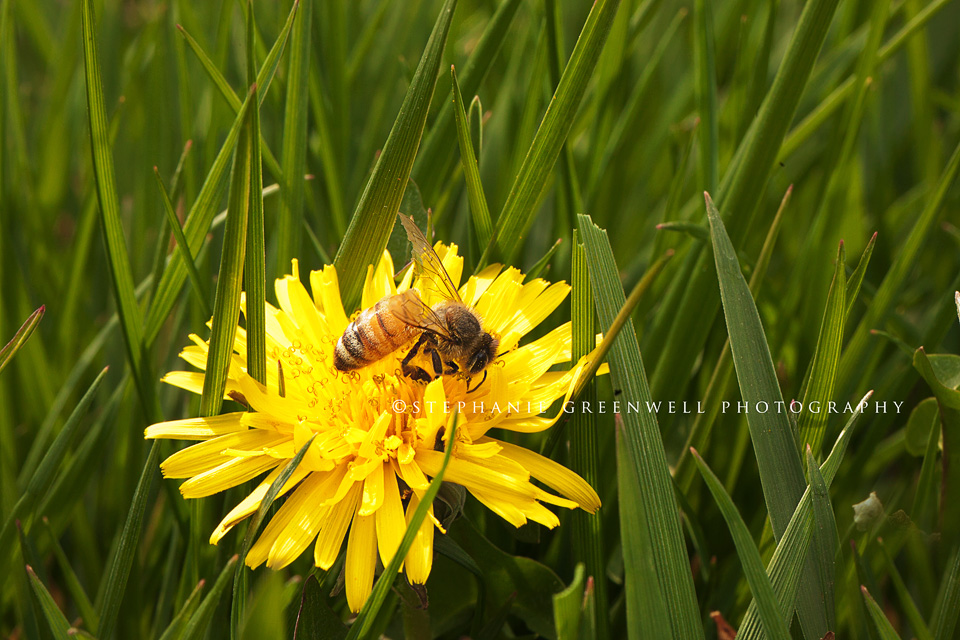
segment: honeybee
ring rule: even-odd
[[[349,324],[337,343],[334,354],[334,367],[341,371],[349,371],[370,365],[413,342],[413,346],[402,360],[402,373],[415,380],[430,381],[442,375],[460,374],[468,379],[483,372],[484,376],[478,386],[486,379],[486,368],[496,358],[499,339],[483,329],[481,319],[474,309],[464,303],[440,259],[411,217],[398,214],[412,246],[412,256],[420,277],[421,286],[439,294],[442,300],[430,307],[421,299],[419,290],[412,288],[398,294],[385,297],[363,312]],[[419,355],[426,356],[424,366],[415,365],[413,361]]]

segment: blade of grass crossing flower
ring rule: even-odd
[[[767,567],[767,572],[780,603],[780,611],[785,618],[790,616],[794,608],[812,534],[812,513],[813,493],[808,486],[798,503]],[[861,401],[839,435],[828,457],[819,468],[825,485],[829,489],[842,461],[861,413],[863,404],[873,395],[871,390]],[[755,640],[763,637],[762,629],[756,603],[752,601],[739,628],[738,636],[742,640]]]
[[[182,640],[199,640],[205,637],[222,594],[226,590],[238,558],[235,554],[226,564],[209,592],[203,599],[200,605],[190,618],[181,636]]]
[[[836,556],[839,542],[834,511],[830,499],[829,490],[813,455],[810,445],[806,446],[806,460],[812,494],[813,532],[810,552],[816,560],[819,571],[820,603],[823,608],[827,622],[827,630],[836,630],[835,594]]]
[[[281,154],[282,180],[281,201],[276,223],[277,253],[276,275],[285,274],[290,267],[291,259],[299,257],[301,248],[300,229],[304,216],[304,194],[305,186],[302,177],[305,173],[309,90],[308,86],[311,45],[311,33],[313,0],[303,0],[294,24],[291,40],[291,51],[288,62],[286,96]]]
[[[841,351],[846,311],[846,301],[845,252],[841,241],[838,251],[834,275],[828,293],[816,347],[802,398],[803,407],[809,407],[815,402],[819,406],[824,404],[832,398]],[[822,412],[803,411],[799,417],[800,444],[809,444],[815,456],[819,454],[826,428],[827,414]]]
[[[841,360],[838,380],[845,381],[845,387],[840,389],[841,394],[860,381],[863,367],[875,343],[870,340],[870,330],[882,326],[894,307],[907,277],[915,265],[916,259],[928,236],[936,226],[947,193],[954,182],[960,169],[960,144],[951,157],[940,178],[888,271],[847,346]]]
[[[352,625],[347,640],[356,640],[368,638],[388,594],[407,554],[439,490],[456,441],[457,419],[459,414],[453,413],[448,423],[450,432],[443,461],[440,468],[425,492],[408,524],[400,545],[388,565],[375,583],[371,592]]]
[[[243,281],[245,292],[245,315],[247,335],[247,361],[249,375],[262,384],[266,384],[266,318],[265,314],[266,280],[263,200],[262,191],[261,137],[258,94],[260,88],[253,83],[254,101],[249,113],[251,123],[248,140],[249,150],[248,216],[246,246],[244,254]],[[254,12],[252,0],[248,0],[247,21],[247,72],[248,82],[254,82],[256,71],[254,58],[255,42]],[[302,179],[297,182],[302,186]]]
[[[71,625],[59,608],[51,595],[39,578],[31,566],[27,565],[26,569],[32,589],[40,604],[43,615],[46,620],[49,627],[55,638],[68,638]]]
[[[84,394],[54,440],[46,451],[26,485],[24,490],[4,522],[0,535],[0,571],[4,566],[14,548],[13,536],[16,523],[22,521],[26,524],[32,519],[35,509],[50,487],[82,420],[86,415],[108,370],[103,369]]]
[[[159,441],[155,441],[151,446],[133,496],[120,538],[108,563],[108,570],[102,590],[103,595],[98,612],[100,623],[98,634],[99,640],[108,640],[113,637],[130,570],[138,550],[139,537],[144,524],[144,516],[154,480],[158,474]]]
[[[641,500],[627,507],[634,510],[643,504],[643,527],[650,543],[648,554],[653,560],[656,569],[661,606],[667,610],[669,623],[674,637],[703,638],[698,607],[664,449],[656,419],[651,413],[628,413],[623,416],[625,427],[622,431],[626,458],[638,483]],[[583,237],[600,326],[609,327],[626,302],[612,250],[605,232],[594,224],[589,216],[578,215],[578,228]],[[647,384],[635,331],[628,316],[618,339],[610,348],[611,379],[615,387],[622,390],[623,402],[638,402],[642,405],[652,399]]]
[[[936,640],[947,640],[955,637],[954,633],[960,613],[960,546],[954,546],[946,565],[930,624],[930,628]]]
[[[90,138],[96,187],[101,217],[101,225],[108,255],[108,266],[127,354],[136,383],[142,407],[148,416],[154,417],[154,385],[148,383],[143,364],[143,344],[142,321],[134,290],[133,275],[121,221],[114,169],[104,102],[96,33],[96,22],[92,0],[82,0],[83,51]]]
[[[466,183],[469,202],[479,246],[484,247],[488,244],[493,234],[492,224],[490,214],[479,173],[478,158],[478,150],[474,146],[467,117],[464,109],[463,100],[457,78],[455,68],[451,65],[451,75],[454,110],[461,162]]]
[[[16,353],[25,343],[33,333],[43,316],[45,311],[45,306],[41,306],[32,313],[24,322],[12,338],[0,351],[0,373]]]
[[[767,637],[785,640],[791,638],[787,619],[781,616],[777,597],[764,568],[760,553],[750,534],[748,529],[735,505],[720,481],[697,452],[692,450],[693,457],[726,522],[737,551],[744,573],[757,606],[758,612]]]
[[[700,177],[699,183],[705,191],[715,191],[718,179],[718,154],[719,140],[714,24],[710,0],[694,0],[694,44],[697,82],[695,86],[700,124],[698,130],[700,135],[698,172]]]
[[[484,263],[495,249],[509,263],[516,256],[523,238],[529,229],[544,193],[544,189],[567,138],[586,88],[601,53],[619,5],[619,0],[598,0],[592,7],[552,99],[537,131],[497,221],[497,229],[493,244],[488,245],[480,262]]]
[[[455,134],[453,104],[444,104],[424,140],[413,170],[413,177],[427,201],[432,202],[442,189],[449,177],[455,161],[455,148],[449,143]],[[503,0],[498,6],[461,71],[460,79],[462,92],[467,95],[475,95],[498,53],[520,5],[520,0]],[[475,150],[480,150],[478,145]]]
[[[358,304],[368,265],[377,263],[390,236],[420,142],[438,75],[439,67],[457,0],[447,0],[443,5],[397,117],[353,215],[334,262],[337,272],[345,309],[354,309]]]
[[[900,640],[900,637],[895,630],[878,604],[870,594],[866,586],[861,586],[861,591],[867,606],[867,609],[874,624],[881,640]]]
[[[878,538],[877,542],[882,552],[888,576],[893,584],[899,598],[901,607],[917,640],[933,640],[933,637],[898,569],[887,547],[882,538]]]
[[[211,416],[218,414],[222,403],[233,350],[239,315],[243,282],[248,223],[251,203],[252,173],[256,104],[251,104],[242,127],[234,159],[222,251],[215,298],[209,349],[200,404],[200,415]],[[255,100],[255,86],[248,95],[248,102]]]
[[[201,278],[198,272],[192,255],[167,190],[156,166],[154,168],[154,174],[160,191],[167,220],[175,239],[177,248],[186,267],[189,278],[197,299],[201,306],[205,315],[210,316],[212,312],[204,292]]]
[[[576,362],[595,348],[596,336],[594,317],[594,303],[590,279],[590,272],[583,245],[578,242],[578,233],[576,228],[573,233],[573,249],[571,259],[571,316],[572,362]],[[573,514],[574,526],[573,535],[574,545],[586,566],[587,576],[595,579],[596,599],[600,611],[608,611],[605,576],[606,568],[603,540],[602,520],[594,514],[583,512]],[[592,486],[600,485],[598,432],[596,414],[577,412],[571,416],[569,429],[571,469]],[[578,397],[592,406],[596,401],[596,384],[588,382]],[[607,616],[603,615],[595,622],[601,638],[607,638],[609,634]]]
[[[251,93],[243,104],[212,166],[183,226],[184,235],[188,242],[191,253],[196,254],[203,245],[207,234],[218,211],[219,200],[227,175],[226,170],[233,157],[241,129],[245,123],[251,100]],[[145,336],[147,347],[155,340],[168,316],[178,296],[182,285],[187,276],[187,269],[180,254],[174,253],[165,271],[149,310],[145,330]]]
[[[244,569],[246,557],[253,543],[261,524],[267,515],[272,504],[301,462],[312,444],[316,436],[312,436],[308,442],[303,445],[297,453],[286,465],[283,470],[271,484],[263,498],[253,519],[249,522],[238,558],[232,596],[230,637],[234,638],[238,637],[239,625],[243,617],[245,588],[244,580],[245,576]]]

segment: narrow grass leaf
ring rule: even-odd
[[[696,63],[696,82],[695,87],[700,123],[698,130],[700,138],[699,153],[699,184],[702,189],[711,192],[716,190],[718,178],[719,118],[717,102],[717,82],[716,75],[714,21],[711,2],[707,0],[694,0],[694,55]]]
[[[77,608],[85,626],[95,634],[99,621],[93,604],[82,585],[71,563],[50,525],[48,519],[45,515],[41,520],[44,529],[49,537],[57,564],[62,574],[69,595]]]
[[[157,167],[155,165],[154,173],[161,196],[168,224],[175,239],[177,248],[187,269],[187,273],[199,304],[202,308],[205,316],[211,315],[212,311],[205,295],[203,285],[188,244],[181,227],[168,192],[163,182]]]
[[[827,624],[827,631],[836,630],[835,588],[836,565],[835,560],[839,543],[834,511],[830,500],[829,489],[813,455],[810,445],[806,449],[806,461],[812,494],[813,532],[810,553],[816,561],[819,572],[819,593]]]
[[[199,606],[190,618],[183,631],[182,640],[199,640],[205,637],[222,594],[226,589],[230,581],[238,556],[234,555],[229,560],[221,571],[210,591],[203,599]]]
[[[200,412],[201,416],[212,416],[218,414],[222,403],[231,361],[241,305],[248,223],[251,203],[251,181],[255,139],[253,137],[255,105],[251,105],[247,112],[234,158],[220,266],[215,297],[209,350],[201,395]],[[255,101],[255,86],[250,92],[247,102]]]
[[[933,640],[933,637],[897,567],[887,547],[882,538],[877,539],[886,567],[887,574],[894,587],[905,615],[909,623],[916,640]]]
[[[471,143],[473,147],[476,160],[479,163],[481,155],[483,142],[483,110],[479,95],[474,95],[468,108],[468,127],[470,134]]]
[[[526,276],[527,281],[530,281],[541,276],[549,266],[551,261],[562,243],[562,239],[558,238],[546,253],[531,267],[527,269]]]
[[[935,640],[948,640],[955,637],[954,633],[960,613],[960,546],[954,546],[946,565],[937,597],[931,621],[929,625]]]
[[[879,634],[880,640],[900,640],[900,637],[895,630],[879,605],[870,594],[866,586],[861,585],[861,591],[871,618]]]
[[[202,592],[205,585],[205,580],[200,580],[189,595],[181,608],[174,617],[161,636],[159,640],[177,640],[182,637],[185,627],[197,609],[201,601]]]
[[[785,640],[791,638],[787,619],[781,616],[777,597],[765,571],[759,550],[753,540],[748,529],[735,505],[720,481],[697,452],[693,449],[692,454],[698,467],[726,522],[732,538],[746,578],[756,603],[759,616],[767,637]]]
[[[68,638],[71,625],[59,608],[51,595],[30,565],[26,565],[26,569],[33,591],[37,598],[41,606],[41,610],[55,638]]]
[[[390,133],[361,197],[334,262],[337,272],[345,309],[354,309],[358,304],[368,265],[377,263],[391,233],[420,142],[437,79],[439,67],[457,0],[447,0],[442,8]]]
[[[553,595],[554,621],[557,633],[557,640],[579,640],[580,636],[581,618],[583,613],[581,608],[584,596],[584,563],[578,563],[575,568],[573,580],[565,589]]]
[[[43,316],[45,311],[45,306],[42,306],[37,309],[29,316],[11,339],[0,351],[0,373],[16,353],[25,343],[33,333]]]
[[[475,149],[463,103],[463,99],[457,79],[455,68],[451,65],[451,75],[454,110],[461,162],[466,183],[469,202],[478,242],[481,247],[487,247],[493,234],[492,224],[489,209],[480,178],[478,162],[478,149]]]
[[[668,620],[673,637],[694,638],[704,637],[696,597],[664,449],[655,416],[648,412],[629,412],[624,415],[623,439],[626,458],[637,481],[640,497],[639,502],[626,504],[627,512],[643,505],[643,527],[650,543],[648,554],[653,560],[658,580],[659,598],[668,615]],[[589,216],[578,215],[578,229],[582,235],[601,328],[611,326],[626,302],[607,234],[594,224]],[[644,404],[653,401],[647,384],[634,326],[627,316],[618,340],[610,347],[611,378],[615,388],[622,390],[622,401]],[[632,570],[643,576],[642,567],[626,567],[628,572]]]
[[[592,7],[556,90],[532,142],[497,221],[497,231],[492,244],[488,245],[480,262],[484,263],[495,251],[509,263],[515,258],[521,243],[532,223],[546,185],[572,126],[582,98],[604,46],[619,5],[619,0],[599,0]]]
[[[120,215],[120,208],[104,102],[97,40],[95,32],[96,22],[92,0],[82,0],[83,51],[87,105],[92,156],[102,229],[108,256],[108,265],[122,333],[142,406],[148,416],[154,416],[153,385],[148,383],[142,364],[143,358],[142,350],[143,340],[141,318],[134,289],[133,275]]]
[[[847,284],[845,298],[847,302],[847,306],[845,314],[848,317],[859,294],[867,268],[870,262],[878,234],[875,232],[871,237],[867,244],[855,269],[847,280]]]
[[[459,414],[451,414],[447,427],[450,432],[443,461],[437,474],[431,481],[413,516],[408,524],[400,545],[387,566],[374,585],[372,591],[354,621],[347,636],[348,640],[368,639],[386,597],[390,591],[405,558],[439,490],[456,441],[457,419]]]

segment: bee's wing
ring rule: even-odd
[[[444,299],[462,302],[457,289],[443,265],[441,260],[414,221],[412,217],[398,214],[412,246],[412,257],[418,269],[418,274],[421,278],[421,287],[426,289],[429,283],[431,292],[435,292]]]
[[[389,312],[396,318],[406,324],[421,330],[438,334],[444,338],[451,339],[450,334],[444,322],[439,315],[417,296],[400,294],[390,297],[387,302]]]

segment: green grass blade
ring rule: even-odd
[[[51,595],[30,565],[26,565],[26,569],[33,591],[37,598],[41,606],[41,610],[55,638],[68,638],[71,625],[59,608]]]
[[[553,595],[554,621],[557,633],[557,640],[580,640],[581,619],[583,614],[582,607],[584,596],[584,567],[583,563],[578,563],[574,571],[574,577],[570,584],[562,591]]]
[[[877,538],[886,566],[887,573],[899,598],[901,606],[909,623],[913,633],[917,640],[933,640],[933,637],[898,569],[887,547],[882,538]]]
[[[694,5],[694,50],[697,82],[695,86],[700,122],[699,129],[699,186],[710,193],[716,190],[718,179],[718,161],[719,136],[715,50],[714,21],[711,2],[707,0],[695,0]]]
[[[222,403],[237,329],[243,283],[248,222],[250,213],[254,148],[255,105],[250,105],[246,112],[245,121],[241,130],[233,165],[221,260],[215,297],[209,351],[207,358],[199,413],[204,416],[212,416],[218,414]],[[253,87],[246,102],[255,101],[256,93]]]
[[[835,593],[834,587],[836,571],[835,560],[839,543],[835,516],[826,482],[814,458],[810,445],[806,449],[806,461],[812,494],[813,530],[810,553],[816,561],[819,571],[819,600],[817,604],[822,605],[827,623],[827,630],[836,630]]]
[[[372,591],[352,624],[346,640],[358,640],[367,638],[390,591],[405,558],[439,490],[456,441],[457,421],[458,414],[451,414],[447,427],[450,432],[443,461],[437,474],[431,481],[408,524],[400,545],[387,566],[374,585]]]
[[[144,411],[149,417],[154,415],[153,384],[148,384],[142,355],[143,336],[140,312],[135,295],[132,270],[120,216],[120,208],[104,101],[97,41],[95,33],[96,22],[92,0],[82,0],[83,49],[85,80],[91,147],[103,235],[107,251],[109,270],[128,357]]]
[[[457,0],[447,0],[442,8],[390,133],[361,197],[334,262],[337,272],[345,309],[352,310],[358,305],[368,265],[377,263],[392,231],[422,135],[437,79],[443,52]]]
[[[413,177],[427,201],[432,202],[442,190],[449,178],[455,162],[455,146],[450,143],[455,134],[453,104],[444,104],[424,140],[413,170]],[[485,28],[462,70],[460,78],[462,92],[467,95],[476,95],[506,38],[507,33],[520,5],[520,0],[502,0]]]
[[[706,203],[712,238],[722,301],[729,335],[731,350],[743,400],[753,407],[759,402],[774,406],[785,407],[759,315],[747,284],[741,273],[735,251],[713,202],[706,194]],[[786,412],[769,411],[765,413],[749,412],[747,418],[770,520],[777,538],[781,537],[806,485],[792,429]]]
[[[960,546],[955,546],[946,565],[930,624],[930,628],[935,640],[947,640],[954,637],[954,633],[960,613]]]
[[[760,553],[750,534],[748,529],[734,503],[720,481],[697,452],[692,450],[692,454],[698,467],[726,522],[732,538],[746,578],[754,597],[760,619],[767,637],[785,640],[790,638],[788,619],[781,616],[777,597],[764,568]]]
[[[204,288],[186,239],[184,235],[169,195],[156,166],[154,166],[154,173],[161,195],[168,224],[175,239],[177,248],[186,267],[189,278],[198,302],[201,306],[205,315],[210,316],[212,312],[204,292]]]
[[[479,164],[482,150],[483,138],[483,110],[479,95],[474,95],[467,110],[468,112],[468,127],[470,134],[470,138],[476,160]]]
[[[487,246],[493,234],[492,221],[480,177],[478,162],[478,150],[474,146],[468,121],[464,108],[463,99],[457,79],[455,68],[451,65],[451,75],[454,110],[461,162],[466,183],[469,202],[479,245],[483,248]]]
[[[875,246],[878,233],[877,235],[876,231],[868,242],[854,271],[847,280],[847,286],[845,296],[847,303],[845,315],[848,317],[859,294],[861,286]]]
[[[0,351],[0,371],[1,373],[10,360],[29,338],[38,325],[44,314],[45,310],[45,306],[41,306],[32,313],[24,322],[12,338]]]
[[[154,442],[151,447],[135,490],[123,529],[113,555],[109,562],[109,567],[102,590],[103,596],[98,612],[100,623],[97,634],[101,640],[109,640],[113,636],[133,561],[137,553],[139,540],[144,523],[144,516],[154,480],[158,474],[159,442]]]
[[[185,627],[181,639],[186,640],[200,640],[205,637],[222,594],[226,589],[233,574],[234,566],[239,558],[234,554],[226,564],[221,571],[210,591],[203,599],[200,605],[193,614]]]
[[[283,134],[281,152],[281,166],[283,170],[280,207],[276,218],[276,275],[285,274],[290,267],[291,259],[299,257],[301,249],[300,232],[304,217],[304,196],[305,186],[303,178],[306,170],[307,124],[308,105],[313,0],[303,0],[294,23],[291,39],[291,51],[288,62]]]
[[[544,193],[544,189],[569,133],[588,83],[602,51],[620,0],[600,0],[593,5],[555,92],[497,220],[497,231],[492,244],[488,245],[480,262],[485,263],[494,250],[509,263],[514,259],[531,224]]]
[[[245,315],[247,334],[247,354],[248,374],[262,384],[266,384],[266,279],[263,199],[262,192],[261,132],[259,109],[259,87],[253,84],[254,102],[249,112],[250,119],[249,144],[247,199],[248,197],[246,247],[244,252],[243,283],[245,294]],[[255,79],[254,42],[254,13],[252,0],[248,0],[247,21],[247,75],[249,83]],[[242,151],[242,144],[237,148]]]
[[[820,407],[832,399],[841,351],[847,305],[845,296],[847,287],[845,272],[845,254],[842,241],[838,250],[834,275],[828,293],[815,351],[808,375],[808,380],[802,402],[804,407],[810,407],[814,401]],[[815,456],[819,454],[827,424],[828,413],[823,412],[803,411],[799,417],[800,444],[809,444]]]
[[[668,614],[673,637],[694,638],[703,637],[695,591],[689,566],[665,453],[655,416],[648,412],[628,412],[623,415],[625,451],[639,488],[641,501],[627,504],[628,509],[637,509],[642,503],[644,528],[650,542],[649,555],[653,560],[658,580],[659,598]],[[605,232],[593,224],[589,216],[580,215],[578,228],[583,237],[600,326],[610,326],[626,302],[609,242]],[[646,403],[652,400],[647,384],[633,322],[627,319],[616,343],[610,349],[611,378],[615,388],[622,390],[622,402]],[[642,568],[634,568],[639,576],[644,574]]]
[[[45,515],[41,520],[44,529],[48,534],[57,563],[66,584],[67,591],[75,604],[85,625],[95,634],[98,625],[98,619],[92,602],[83,587],[70,561],[50,525],[48,519]]]
[[[183,632],[187,624],[194,614],[200,604],[202,591],[205,585],[205,580],[200,580],[187,598],[183,605],[171,621],[160,637],[160,640],[177,640],[183,636]]]
[[[900,637],[895,630],[878,604],[870,594],[866,586],[861,585],[861,589],[869,614],[875,625],[881,640],[900,640]]]

